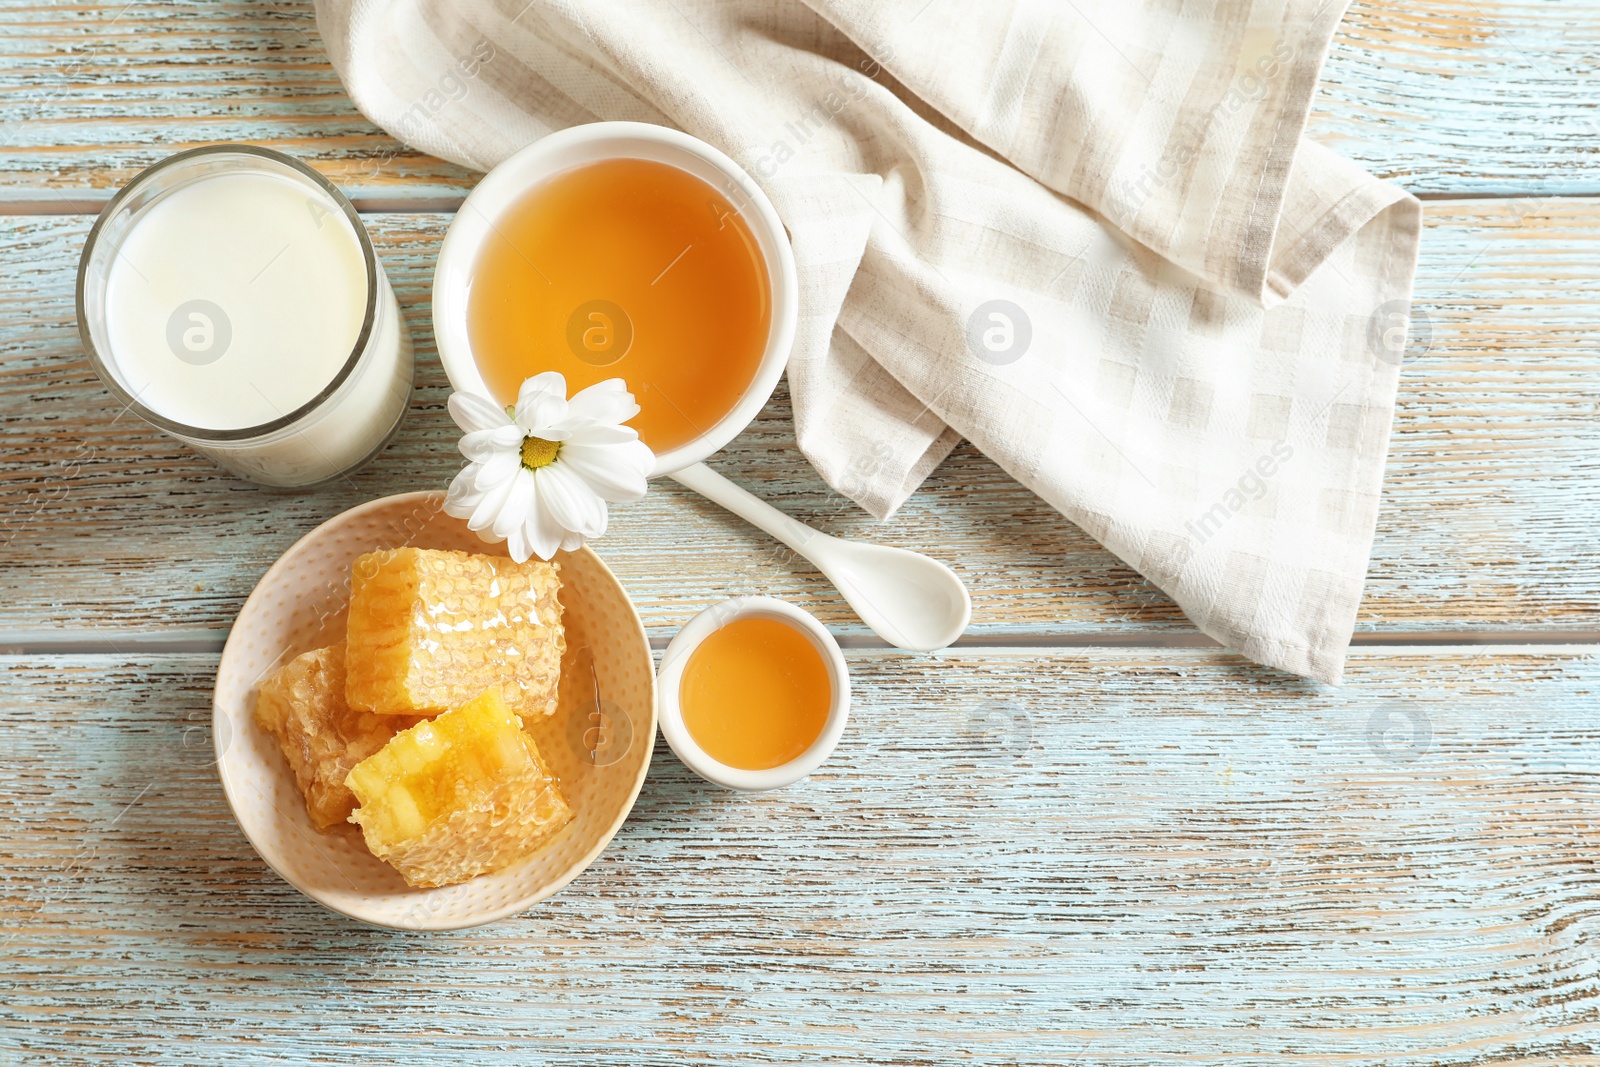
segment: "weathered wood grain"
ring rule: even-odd
[[[1356,0],[1346,13],[1325,66],[1308,133],[1381,176],[1422,194],[1600,193],[1600,98],[1593,90],[1600,65],[1600,6],[1592,0],[1429,0],[1408,3]]]
[[[851,652],[857,704],[836,758],[805,784],[769,795],[734,795],[695,780],[662,745],[634,816],[594,867],[550,903],[489,929],[406,936],[359,927],[304,900],[263,865],[234,826],[206,755],[213,656],[3,661],[0,715],[8,772],[0,784],[0,1042],[21,1064],[499,1063],[943,1063],[1468,1065],[1600,1063],[1600,989],[1593,950],[1600,927],[1599,647],[1594,649],[1358,651],[1342,691],[1295,684],[1220,652],[964,650],[927,657]]]
[[[323,51],[310,0],[258,3],[179,0],[62,4],[12,1],[0,7],[0,88],[8,102],[0,134],[0,198],[45,206],[106,197],[141,168],[175,151],[217,141],[244,141],[270,146],[306,158],[334,180],[363,196],[458,197],[477,179],[460,168],[406,148],[363,118],[349,99]]]
[[[1417,299],[1430,320],[1431,349],[1405,366],[1384,505],[1360,628],[1375,633],[1600,630],[1600,551],[1591,520],[1600,504],[1600,281],[1593,268],[1600,245],[1600,201],[1556,199],[1543,204],[1473,201],[1430,204]],[[344,483],[302,494],[266,490],[225,477],[185,447],[120,412],[93,376],[78,346],[72,307],[75,264],[88,218],[0,218],[0,484],[0,539],[8,542],[0,576],[1,630],[89,631],[114,641],[118,632],[226,628],[257,578],[286,547],[318,522],[376,495],[445,485],[460,464],[427,318],[432,262],[447,215],[401,214],[368,217],[419,344],[419,390],[399,439],[376,463]],[[893,521],[880,527],[824,486],[797,450],[782,394],[714,465],[774,503],[832,531],[929,551],[950,561],[971,584],[975,636],[1193,633],[1166,598],[968,447],[961,448]],[[804,603],[846,634],[866,632],[816,572],[772,541],[666,480],[645,502],[618,510],[611,533],[597,546],[621,575],[655,635],[668,635],[701,606],[724,596],[766,591]]]
[[[177,149],[220,140],[249,140],[301,154],[364,198],[456,197],[475,180],[462,170],[406,149],[362,118],[346,97],[323,52],[309,0],[255,4],[239,0],[115,0],[69,4],[10,0],[0,8],[0,90],[8,103],[0,128],[0,198],[37,204],[75,204],[107,194],[138,169]],[[1357,0],[1344,19],[1326,68],[1310,132],[1369,168],[1420,192],[1599,192],[1600,102],[1591,90],[1600,55],[1600,0],[1423,0],[1408,4]]]

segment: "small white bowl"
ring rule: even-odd
[[[532,188],[561,172],[603,160],[634,158],[669,164],[700,178],[725,195],[749,226],[767,268],[773,307],[767,343],[754,378],[736,405],[704,434],[673,450],[659,454],[651,476],[661,477],[702,461],[731,441],[762,409],[783,373],[795,336],[799,302],[797,271],[787,234],[771,202],[746,171],[715,147],[680,131],[648,123],[611,121],[576,125],[544,136],[498,164],[472,190],[450,225],[437,260],[433,286],[433,326],[441,362],[453,389],[490,395],[473,355],[467,328],[467,308],[473,268],[484,243],[497,231],[495,220]]]
[[[762,595],[730,599],[705,609],[684,626],[668,645],[657,673],[658,722],[669,747],[685,765],[709,782],[736,790],[759,791],[783,788],[809,775],[831,755],[847,725],[850,699],[850,686],[845,660],[835,639],[814,616],[784,601]],[[828,715],[820,735],[804,753],[787,763],[763,771],[734,768],[713,758],[696,742],[684,723],[679,696],[682,674],[691,655],[708,636],[735,621],[751,617],[775,619],[790,625],[808,637],[823,659],[829,674],[832,692]]]

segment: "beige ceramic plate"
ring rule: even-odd
[[[355,826],[328,835],[315,831],[278,744],[255,724],[252,714],[259,682],[295,655],[342,639],[352,560],[363,552],[407,546],[503,554],[503,545],[487,545],[441,509],[444,493],[414,493],[380,499],[345,512],[318,527],[289,549],[258,583],[232,627],[217,673],[213,724],[220,776],[231,807],[250,842],[271,867],[300,891],[337,912],[368,923],[402,929],[451,929],[487,923],[523,910],[562,888],[599,854],[626,818],[646,776],[656,729],[653,660],[640,618],[614,575],[589,548],[559,555],[567,641],[558,712],[532,728],[537,744],[561,782],[576,815],[541,851],[516,866],[451,887],[410,889],[393,869],[369,855]]]

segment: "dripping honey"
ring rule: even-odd
[[[513,404],[523,379],[543,371],[561,371],[571,392],[610,378],[623,377],[642,410],[630,423],[657,455],[683,445],[706,432],[733,408],[754,379],[766,346],[771,318],[770,286],[764,260],[750,228],[726,197],[702,179],[671,165],[642,159],[614,159],[581,166],[558,174],[530,190],[495,222],[474,266],[468,301],[468,330],[475,361],[498,402]]]
[[[824,658],[806,635],[788,624],[773,619],[754,617],[736,620],[711,634],[691,653],[680,682],[679,701],[686,730],[709,756],[728,766],[746,770],[765,770],[788,763],[808,750],[824,730],[832,699],[831,681]]]

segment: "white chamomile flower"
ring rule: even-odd
[[[565,378],[558,372],[545,372],[524,380],[515,407],[502,409],[483,396],[459,392],[450,396],[447,409],[464,433],[459,448],[470,462],[451,483],[443,510],[461,519],[485,541],[505,541],[511,556],[520,563],[535,555],[548,561],[558,550],[573,550],[606,532],[608,503],[628,503],[644,497],[655,457],[633,428],[623,425],[640,411],[622,378],[607,380],[567,397]]]

